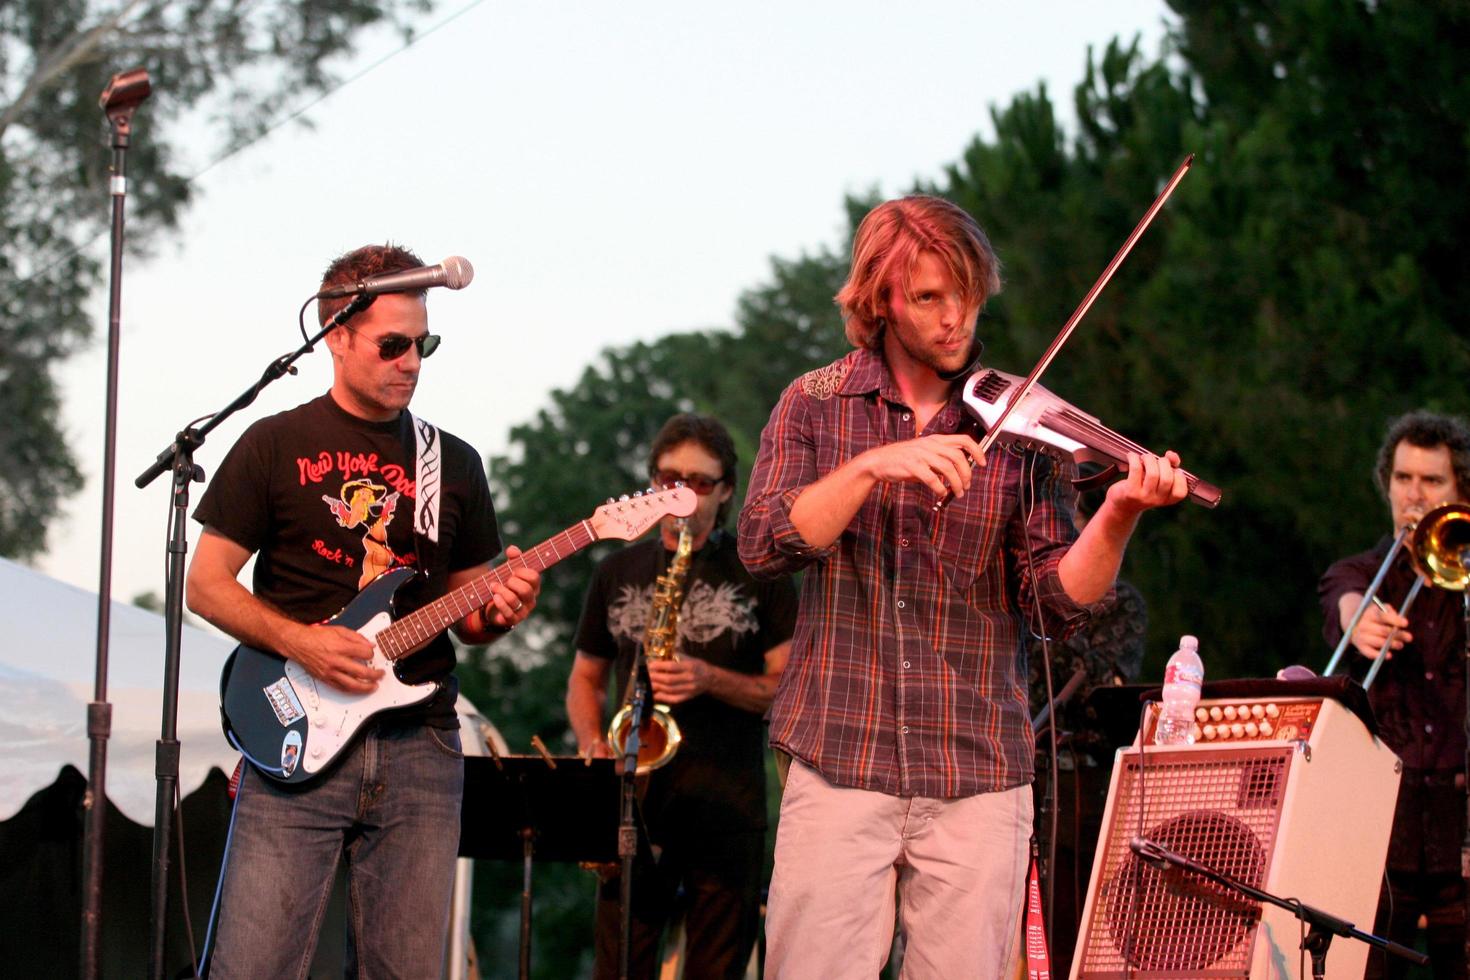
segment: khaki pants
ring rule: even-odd
[[[870,791],[834,786],[801,761],[791,764],[783,796],[768,909],[766,977],[770,980],[845,980],[877,976],[889,955],[896,913],[906,942],[901,976],[907,980],[993,980],[1010,975],[1017,950],[1032,813],[1031,790],[1028,786],[954,800],[896,797]]]

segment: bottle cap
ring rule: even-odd
[[[1179,649],[1184,650],[1198,650],[1198,639],[1192,635],[1182,635],[1179,644]]]

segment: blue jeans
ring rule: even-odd
[[[239,791],[236,820],[228,857],[210,978],[306,978],[340,857],[346,856],[348,875],[348,975],[377,978],[429,978],[442,974],[455,862],[458,850],[464,767],[458,732],[378,721],[333,769],[303,790],[281,788],[247,766]]]

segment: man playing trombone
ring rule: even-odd
[[[1371,603],[1352,632],[1353,674],[1360,677],[1383,650],[1385,659],[1369,691],[1383,741],[1399,755],[1404,765],[1375,932],[1407,945],[1414,946],[1419,916],[1427,919],[1427,942],[1436,980],[1466,977],[1464,890],[1459,857],[1465,830],[1466,703],[1463,592],[1425,587],[1405,616],[1398,612],[1418,576],[1407,544],[1395,554]],[[1418,523],[1427,513],[1445,504],[1466,502],[1470,484],[1470,428],[1459,418],[1416,411],[1392,421],[1376,458],[1375,481],[1388,502],[1395,535]],[[1389,561],[1395,538],[1386,535],[1373,550],[1338,561],[1318,583],[1327,642],[1338,644],[1380,567]],[[1407,975],[1403,962],[1374,951],[1369,958],[1368,977]]]

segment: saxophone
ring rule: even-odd
[[[666,570],[656,581],[643,642],[644,655],[647,659],[668,660],[675,656],[678,630],[679,610],[683,597],[683,585],[691,563],[692,537],[687,520],[679,520],[680,531],[675,553]],[[678,724],[665,704],[654,704],[638,729],[639,745],[636,773],[643,774],[667,764],[674,756],[682,739]],[[608,741],[617,756],[622,757],[631,724],[632,705],[625,702],[613,718],[608,729]],[[637,678],[631,678],[626,697],[631,698]]]

